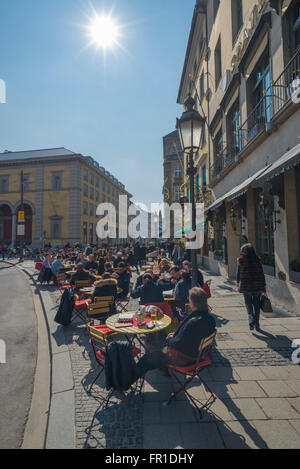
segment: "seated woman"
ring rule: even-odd
[[[181,303],[181,307],[184,312],[185,309],[185,305],[188,303],[189,299],[189,291],[191,290],[192,286],[192,281],[190,272],[184,271],[181,273],[182,279],[176,284],[175,289],[175,299]]]
[[[152,278],[151,274],[148,273],[143,275],[142,281],[142,285],[135,288],[131,293],[131,298],[140,298],[140,305],[152,303],[159,303],[164,302],[163,292],[164,288],[163,286],[155,283]]]
[[[112,297],[116,298],[117,294],[117,280],[111,277],[109,273],[104,273],[101,280],[95,282],[94,285],[94,289],[92,295],[92,301],[93,303],[95,298],[106,297]]]

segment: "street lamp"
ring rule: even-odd
[[[196,214],[195,195],[194,178],[197,171],[194,165],[194,155],[198,152],[200,147],[203,128],[206,119],[200,115],[198,111],[194,109],[195,101],[190,94],[189,94],[184,104],[185,110],[179,120],[178,118],[176,127],[178,131],[183,151],[189,155],[189,159],[187,171],[187,176],[189,176],[190,190],[190,201],[192,205],[192,230],[196,232]],[[192,286],[196,286],[198,282],[197,262],[196,253],[196,249],[192,249],[191,252],[192,276]]]

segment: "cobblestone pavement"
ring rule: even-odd
[[[233,284],[206,272],[206,278],[211,278],[213,296],[209,302],[216,320],[218,329],[216,348],[212,354],[212,365],[204,371],[203,376],[218,397],[201,420],[185,396],[180,394],[171,406],[162,406],[176,386],[172,380],[156,370],[147,374],[142,397],[128,394],[114,396],[108,408],[104,409],[97,394],[87,395],[87,388],[95,372],[95,364],[90,354],[90,347],[84,326],[75,323],[67,329],[66,336],[71,358],[75,386],[76,442],[78,448],[154,448],[158,449],[173,448],[195,449],[201,448],[300,448],[300,367],[292,362],[292,340],[300,337],[300,317],[287,317],[283,314],[276,317],[262,316],[261,321],[262,332],[250,332],[242,296],[237,293]],[[203,401],[207,396],[207,391],[197,383],[190,386],[191,395]],[[104,382],[100,381],[96,388],[105,394]],[[51,293],[53,303],[57,301],[56,293]],[[131,302],[130,309],[136,309],[136,302]]]

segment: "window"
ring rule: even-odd
[[[180,186],[175,186],[174,189],[174,195],[175,201],[179,201],[180,199]]]
[[[57,172],[52,174],[52,189],[56,190],[60,190],[62,186],[62,176],[61,172]]]
[[[3,193],[7,193],[8,191],[9,181],[9,177],[7,176],[3,176],[1,177],[0,178],[0,192]]]
[[[221,38],[219,38],[217,45],[215,49],[214,58],[215,56],[215,88],[217,89],[218,86],[222,77],[222,65],[221,46]]]
[[[61,236],[61,220],[51,220],[51,238],[54,239],[59,239]]]
[[[99,182],[99,178],[97,177],[96,176],[95,182],[96,188],[99,188],[100,184]]]
[[[93,201],[94,197],[94,188],[90,187],[90,199],[92,199]]]
[[[243,24],[243,4],[242,0],[231,0],[231,4],[232,24],[232,32],[233,44],[234,44],[238,35]]]
[[[84,185],[84,196],[87,197],[88,197],[88,187],[85,183]]]
[[[104,193],[106,190],[106,185],[104,181],[103,183],[103,187],[102,185],[103,191]]]
[[[103,193],[102,198],[102,202],[105,203],[106,201],[106,197]]]
[[[205,146],[206,142],[206,125],[205,121],[202,125],[202,129],[200,145],[201,149]]]
[[[213,0],[213,9],[214,21],[217,15],[220,4],[220,0]]]
[[[83,203],[83,211],[84,215],[88,215],[88,204],[85,200]]]
[[[111,190],[110,186],[108,184],[107,189],[107,194],[110,194]]]
[[[206,166],[205,164],[202,168],[202,183],[204,186],[207,182],[207,171]]]
[[[87,244],[87,222],[83,222],[83,243],[86,244]]]
[[[178,178],[182,177],[182,171],[181,166],[176,166],[175,169],[174,175],[177,179]]]
[[[228,114],[228,137],[230,149],[238,153],[241,150],[242,146],[240,131],[241,119],[241,115],[239,105],[239,99],[234,104],[230,110]]]
[[[290,5],[284,16],[283,23],[283,32],[285,36],[285,42],[287,43],[289,51],[289,57],[286,57],[288,61],[296,51],[300,45],[300,8],[298,0],[293,0]]]
[[[99,196],[99,192],[97,191],[96,190],[95,197],[96,202],[99,202],[100,198]]]
[[[202,73],[200,77],[199,89],[200,91],[200,100],[202,101],[204,97],[205,92],[204,77],[204,71],[202,71]]]
[[[92,218],[94,215],[94,205],[92,204],[90,204],[90,212],[89,214]]]
[[[300,257],[300,167],[299,165],[295,167],[296,187],[296,197],[297,203],[298,221],[298,257]]]
[[[112,189],[112,194],[113,198],[115,196],[115,192],[113,187]]]
[[[223,150],[223,142],[222,127],[217,134],[214,140],[214,147],[215,159],[219,158]]]
[[[272,202],[270,202],[270,210],[267,210],[265,214],[260,205],[261,199],[258,190],[255,197],[256,219],[256,249],[258,254],[261,258],[262,264],[270,266],[274,266],[275,262],[274,257],[274,243],[273,220],[273,213]]]
[[[84,174],[83,172],[84,176],[84,181],[86,181],[87,183],[88,179],[88,170],[86,169],[84,169]]]
[[[89,228],[89,232],[90,244],[93,244],[94,232],[94,227],[93,223],[90,223]]]
[[[93,185],[94,185],[94,176],[91,172],[90,177],[90,184]]]

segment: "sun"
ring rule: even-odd
[[[89,27],[89,33],[92,43],[98,47],[103,49],[112,48],[117,42],[119,35],[119,28],[110,15],[103,15],[95,17],[92,21]]]

